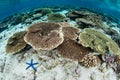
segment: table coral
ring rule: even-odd
[[[35,24],[34,24],[28,28],[28,31],[24,38],[24,40],[36,50],[41,50],[39,49],[46,50],[50,50],[55,48],[63,42],[63,37],[62,28],[59,24],[55,23],[50,23],[43,22]]]
[[[92,28],[87,28],[85,29],[80,33],[79,38],[79,43],[86,47],[89,47],[95,51],[101,53],[102,54],[106,53],[107,50],[109,50],[109,52],[113,54],[118,55],[120,54],[120,50],[118,46],[112,39],[108,37],[103,33],[101,33],[101,32],[96,30]]]
[[[53,13],[55,14],[48,14],[47,17],[48,15],[48,20],[51,21],[57,21],[58,22],[67,20],[67,19],[64,15],[57,13]]]
[[[16,53],[23,49],[24,49],[24,48],[26,45],[26,43],[23,38],[24,38],[24,37],[26,33],[26,31],[20,31],[22,32],[18,32],[14,34],[12,34],[14,35],[10,37],[7,42],[6,49],[6,53]]]
[[[62,29],[64,35],[64,39],[68,39],[75,40],[78,38],[78,33],[81,31],[77,28],[71,27],[63,27],[63,31]]]
[[[64,41],[61,45],[56,48],[57,53],[61,55],[62,57],[71,59],[76,60],[80,62],[83,58],[85,55],[89,54],[89,48],[84,47],[81,45],[80,45],[72,40],[68,40]]]

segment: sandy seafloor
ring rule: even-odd
[[[0,80],[119,80],[116,74],[112,68],[106,68],[105,65],[106,65],[104,62],[101,66],[102,67],[104,71],[102,72],[99,70],[100,66],[92,67],[93,68],[87,68],[83,66],[82,66],[76,61],[68,59],[63,58],[59,56],[53,51],[41,51],[43,50],[35,51],[35,50],[31,48],[31,49],[25,52],[25,54],[23,54],[24,52],[19,53],[14,55],[10,54],[7,54],[5,51],[5,47],[7,43],[8,38],[14,34],[14,33],[25,30],[32,24],[23,24],[20,23],[16,25],[8,25],[8,29],[5,30],[0,33],[0,38],[1,36],[0,43]],[[37,71],[36,72],[31,68],[27,70],[24,69],[27,67],[27,63],[26,65],[25,62],[29,62],[32,58],[34,61],[35,62],[39,62],[38,66],[37,64],[36,67]],[[44,20],[47,17],[43,16],[42,18],[35,20],[31,23],[33,24]],[[120,31],[118,27],[117,29],[117,23],[113,23],[114,27],[111,27],[119,32]],[[68,21],[68,22],[73,25],[76,25],[76,22],[71,20]],[[58,13],[65,14],[69,11],[65,10],[63,10]],[[104,23],[107,27],[107,23],[105,22]],[[51,56],[52,54],[52,58]]]

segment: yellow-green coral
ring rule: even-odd
[[[42,8],[42,14],[44,15],[53,13],[51,12],[53,11],[49,8]]]
[[[64,15],[57,13],[53,13],[55,14],[48,14],[48,20],[51,21],[62,21],[66,20],[66,17]]]
[[[79,43],[83,45],[84,46],[89,47],[95,51],[100,53],[103,54],[108,50],[109,50],[109,52],[113,54],[118,55],[120,54],[120,50],[118,46],[112,39],[108,37],[104,34],[99,31],[96,30],[92,28],[86,28],[80,33],[79,38]]]

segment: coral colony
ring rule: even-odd
[[[104,24],[105,19],[102,15],[94,13],[94,12],[84,9],[76,10],[69,10],[63,15],[64,14],[54,12],[54,8],[52,11],[50,8],[40,9],[42,8],[34,10],[33,11],[32,15],[35,15],[30,18],[33,22],[33,20],[39,19],[39,17],[46,16],[47,18],[40,21],[36,23],[32,23],[30,20],[26,19],[28,17],[30,13],[24,14],[27,16],[21,19],[27,23],[25,24],[30,24],[27,29],[28,30],[18,32],[14,34],[8,39],[6,47],[6,53],[10,53],[15,54],[19,52],[24,49],[26,45],[31,46],[32,49],[39,52],[37,53],[38,55],[40,51],[51,51],[55,52],[47,55],[52,56],[57,55],[62,58],[65,59],[69,59],[73,61],[77,61],[80,65],[85,67],[88,68],[95,67],[101,65],[102,63],[106,63],[109,67],[113,68],[116,73],[120,73],[120,47],[119,49],[120,43],[120,37],[116,36],[120,36],[119,33],[110,27],[106,27]],[[33,64],[33,59],[31,59],[30,63],[25,63],[29,65],[26,69],[26,70],[30,68],[31,67],[35,72],[36,70],[34,66],[38,64],[38,62]],[[70,22],[75,22],[75,25]],[[17,24],[17,21],[12,24]],[[42,60],[41,57],[40,60]]]

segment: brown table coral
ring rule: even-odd
[[[23,38],[24,38],[24,37],[26,33],[26,31],[20,31],[22,32],[18,32],[16,33],[8,39],[6,47],[6,53],[16,53],[23,49],[24,49],[24,48],[26,45],[26,43]]]
[[[38,23],[33,25],[28,28],[28,31],[24,38],[24,40],[36,50],[41,50],[39,49],[46,50],[50,50],[55,48],[63,42],[63,33],[60,31],[62,31],[62,27],[58,24],[54,23],[50,23],[42,22],[40,23]]]
[[[63,27],[63,31],[62,29],[64,36],[64,38],[67,39],[76,40],[78,37],[78,33],[81,31],[79,29],[72,27]]]
[[[85,55],[89,54],[89,49],[85,47],[84,47],[81,45],[80,45],[72,40],[67,40],[65,41],[61,44],[61,45],[56,48],[57,53],[61,55],[62,57],[67,58],[68,58],[79,61],[80,63],[81,61]]]
[[[94,50],[102,54],[106,53],[107,51],[108,49],[109,51],[109,52],[113,54],[118,55],[120,54],[120,50],[118,46],[112,39],[108,37],[104,34],[92,28],[87,28],[85,29],[80,33],[79,38],[79,43],[86,47],[89,47]]]

